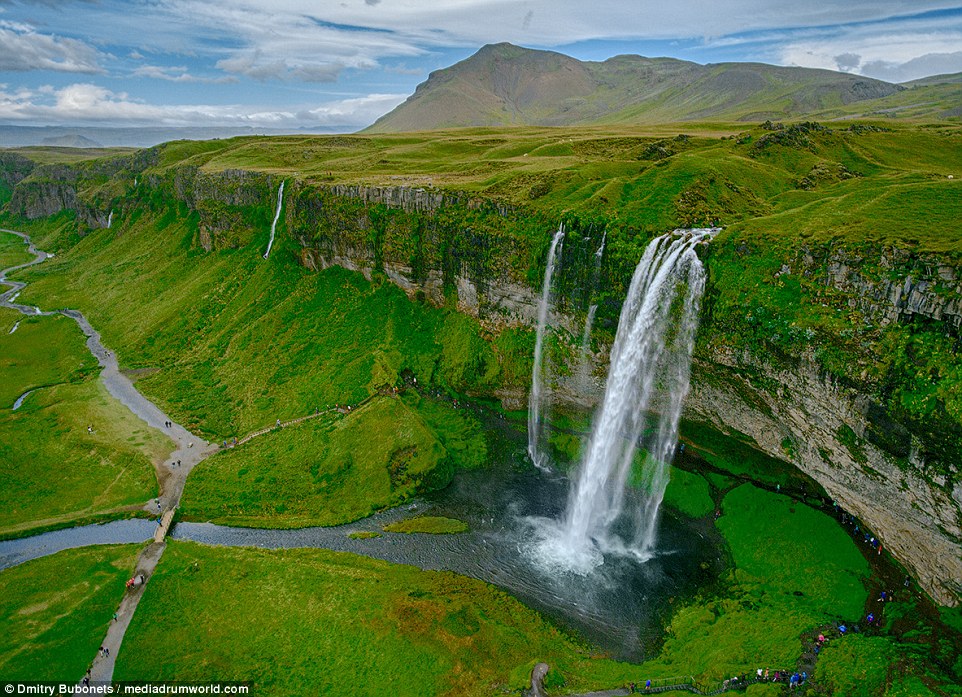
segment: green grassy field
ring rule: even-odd
[[[588,651],[510,597],[486,584],[445,572],[427,572],[352,555],[318,550],[282,550],[228,549],[171,541],[128,632],[115,671],[115,679],[201,681],[217,679],[250,681],[258,695],[317,694],[484,695],[522,688],[533,661],[544,660],[568,673],[572,685],[585,685],[585,675],[604,674],[619,683],[630,667],[589,657]]]
[[[1,231],[0,232],[0,270],[28,262],[33,258],[33,255],[29,254],[25,245],[20,237]]]
[[[80,382],[99,372],[97,362],[85,347],[85,338],[73,320],[62,316],[41,317],[25,316],[14,310],[0,307],[0,406],[10,408],[18,397],[29,390],[69,382]]]
[[[81,520],[121,514],[131,507],[137,508],[158,491],[153,467],[172,450],[171,442],[138,419],[108,394],[97,378],[96,363],[84,345],[84,339],[76,323],[65,317],[25,317],[5,308],[0,311],[0,404],[0,473],[6,485],[0,489],[0,536],[19,535],[32,528],[60,526]],[[10,408],[18,395],[35,389],[15,412]],[[9,331],[18,320],[21,324],[12,335]]]
[[[478,425],[450,407],[414,397],[404,399],[377,397],[346,415],[327,415],[271,433],[205,461],[192,472],[181,507],[181,514],[187,519],[260,527],[294,527],[346,523],[407,500],[411,496],[447,485],[457,468],[479,466],[485,458],[485,442]]]
[[[93,660],[124,592],[124,583],[132,574],[139,549],[137,545],[92,546],[63,551],[0,572],[0,624],[5,629],[0,634],[0,674],[4,681],[58,681],[78,683]]]

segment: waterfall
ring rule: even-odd
[[[693,248],[714,234],[715,229],[702,229],[665,234],[650,243],[635,270],[621,314],[612,350],[605,394],[594,420],[593,428],[580,469],[569,493],[568,507],[563,519],[545,527],[540,555],[555,566],[585,574],[603,562],[603,553],[631,554],[643,560],[651,557],[655,546],[658,512],[668,481],[668,468],[675,452],[681,411],[689,386],[689,368],[706,274]],[[641,488],[626,511],[626,485],[634,469],[633,481]],[[642,463],[636,462],[636,450],[642,448]]]
[[[580,347],[578,370],[575,384],[586,395],[590,390],[590,364],[591,360],[590,343],[591,333],[597,309],[597,304],[593,304],[589,307],[586,317]],[[600,269],[606,241],[606,232],[604,232],[600,246],[594,254],[594,265],[589,292],[591,297],[597,288],[600,276]]]
[[[581,340],[579,360],[576,385],[583,393],[587,393],[590,389],[590,375],[589,371],[591,362],[590,339],[594,320],[597,309],[597,304],[592,304],[589,308],[585,321]]]
[[[551,301],[552,279],[564,233],[562,225],[554,235],[549,249],[538,315],[531,390],[529,397],[528,422],[528,452],[534,464],[543,471],[549,469],[540,450],[543,427],[542,416],[542,404],[545,378],[542,359],[544,336],[548,321]]]
[[[264,259],[268,259],[275,237],[276,226],[278,222],[282,209],[284,185],[283,179],[279,185],[277,203],[275,213],[271,226],[269,242],[267,249],[263,256]]]
[[[107,229],[111,228],[113,215],[113,211],[112,209],[109,213],[106,228],[107,226]]]

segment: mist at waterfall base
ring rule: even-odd
[[[609,373],[602,401],[596,412],[583,458],[571,483],[566,511],[559,517],[534,517],[529,520],[535,539],[529,548],[529,557],[551,572],[584,576],[595,575],[600,567],[628,557],[644,563],[671,548],[657,549],[660,505],[668,482],[668,470],[676,449],[680,416],[689,385],[689,371],[705,274],[694,248],[714,235],[715,229],[677,230],[650,242],[635,271],[623,305],[611,353]],[[542,297],[541,316],[550,314],[551,282],[560,230],[552,244]],[[540,375],[534,374],[531,400],[539,414],[544,408],[545,385],[534,387]],[[539,316],[538,345],[546,327]],[[540,453],[539,469],[547,466],[546,458]],[[536,349],[535,370],[543,359]],[[636,487],[628,487],[629,478],[635,480]],[[590,310],[586,333],[593,314]]]

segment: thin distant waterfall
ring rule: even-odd
[[[548,323],[552,294],[552,279],[564,234],[563,227],[559,227],[552,240],[548,254],[540,304],[539,307],[531,390],[529,397],[528,420],[528,451],[533,463],[542,470],[549,470],[548,465],[541,450],[541,441],[543,429],[543,405],[545,372],[542,359],[544,336]]]
[[[276,208],[274,217],[272,222],[268,247],[263,257],[264,259],[268,259],[275,237],[276,228],[282,209],[284,185],[285,183],[282,179],[278,191],[278,195]]]
[[[579,361],[576,384],[584,393],[590,390],[590,376],[591,354],[590,345],[592,329],[598,305],[593,303],[589,308],[586,317],[581,340]],[[594,254],[595,259],[589,292],[592,296],[597,288],[600,276],[600,269],[606,241],[606,232],[605,232],[600,246]]]
[[[586,317],[581,339],[579,360],[575,383],[577,388],[586,394],[590,389],[591,346],[590,347],[591,336],[594,320],[598,305],[594,304],[589,307]]]
[[[547,533],[542,554],[553,564],[584,573],[602,562],[604,552],[629,553],[646,560],[654,550],[659,509],[668,480],[668,469],[676,447],[680,414],[689,386],[689,371],[705,278],[704,269],[693,248],[708,238],[715,230],[700,229],[663,235],[650,243],[636,269],[623,307],[611,354],[609,373],[604,399],[596,415],[584,459],[572,487],[565,516]],[[640,485],[640,503],[625,510],[627,481],[634,467],[641,468],[634,478]],[[643,457],[636,463],[636,451],[641,447]]]

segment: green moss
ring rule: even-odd
[[[438,516],[420,516],[389,524],[384,526],[384,531],[389,532],[411,534],[415,533],[438,534],[456,534],[467,532],[469,528],[467,524],[459,520]]]
[[[372,539],[382,537],[381,533],[374,531],[356,531],[348,534],[348,537],[351,539],[363,540],[364,539]]]
[[[854,431],[846,424],[841,424],[835,433],[838,439],[849,451],[856,463],[865,464],[867,460],[862,443],[858,438]]]
[[[854,697],[871,697],[885,694],[891,678],[891,672],[898,654],[893,644],[884,637],[872,637],[861,635],[852,635],[834,639],[821,651],[814,676],[816,680],[827,685],[838,694],[850,695]]]
[[[112,545],[67,550],[4,570],[0,575],[0,621],[5,630],[0,635],[0,671],[6,681],[54,681],[77,684],[82,678],[103,640],[112,616],[124,595],[124,583],[133,571],[137,553],[136,545]]]
[[[771,485],[786,486],[797,476],[795,468],[791,464],[771,457],[759,450],[754,442],[749,436],[737,432],[727,435],[705,423],[683,420],[681,427],[681,436],[695,452],[713,467],[725,474]]]
[[[789,604],[822,619],[859,618],[867,594],[864,582],[869,572],[868,564],[851,539],[831,517],[781,495],[767,492],[751,485],[743,485],[728,493],[723,501],[723,515],[717,523],[729,544],[736,568],[736,577],[741,585],[768,594],[772,603]],[[806,559],[804,564],[797,563],[799,559]]]
[[[665,504],[691,517],[703,517],[714,511],[714,502],[712,498],[709,484],[704,477],[673,466],[670,471],[669,483],[666,489],[664,499]]]

